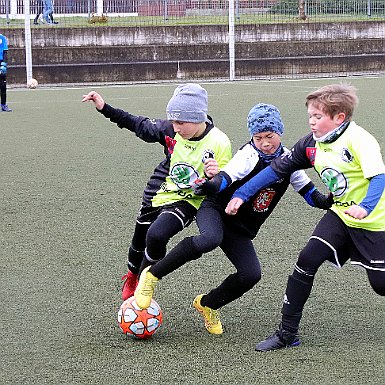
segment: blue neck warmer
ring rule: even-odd
[[[259,156],[265,163],[270,164],[272,161],[283,153],[283,147],[282,142],[276,151],[272,154],[266,154],[259,150],[255,145],[252,139],[250,142],[253,147],[257,152]]]

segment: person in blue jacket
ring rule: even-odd
[[[0,34],[0,86],[1,108],[1,112],[11,112],[12,110],[8,107],[6,103],[7,99],[7,72],[8,50],[8,41],[4,35]]]

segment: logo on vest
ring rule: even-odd
[[[269,206],[273,199],[276,193],[273,189],[269,188],[268,188],[261,190],[257,197],[254,199],[253,204],[253,210],[256,212],[263,212],[267,211]]]
[[[320,175],[323,182],[326,185],[330,192],[332,192],[335,197],[340,197],[344,195],[348,187],[348,182],[344,174],[339,172],[339,171],[332,168],[326,168],[321,171]]]
[[[196,179],[199,178],[199,173],[190,165],[186,163],[180,163],[182,162],[174,164],[170,171],[170,178],[180,189],[191,188],[191,187]]]

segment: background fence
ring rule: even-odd
[[[373,0],[234,0],[234,4],[226,0],[55,0],[53,15],[58,24],[48,25],[42,21],[31,25],[32,49],[32,62],[40,83],[58,83],[99,81],[106,82],[147,81],[213,78],[218,79],[244,79],[330,75],[341,76],[361,74],[377,74],[385,71],[385,0]],[[13,53],[10,57],[10,82],[20,83],[20,77],[25,68],[24,39],[24,0],[0,0],[0,29],[8,38]],[[39,13],[39,0],[30,0],[30,21]],[[229,4],[234,5],[234,13],[229,12]]]
[[[104,15],[108,18],[102,22],[108,25],[121,24],[134,25],[152,25],[160,23],[228,23],[229,0],[84,0],[54,0],[54,14],[66,25],[81,24],[79,18],[83,19],[83,24],[87,25],[89,17],[93,15]],[[237,23],[250,23],[285,22],[299,20],[306,20],[315,22],[329,20],[333,21],[350,19],[361,20],[381,18],[385,18],[385,0],[288,0],[284,1],[276,0],[234,0],[235,18]],[[24,6],[25,0],[0,0],[0,11],[1,23],[16,26],[20,24],[20,19],[24,19]],[[30,9],[31,17],[35,15],[41,6],[41,0],[30,0]]]

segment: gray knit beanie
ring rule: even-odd
[[[249,132],[251,137],[258,133],[270,131],[282,136],[284,130],[284,126],[280,115],[280,111],[274,105],[259,103],[253,107],[250,111],[248,115],[247,121]]]
[[[177,121],[198,123],[205,122],[207,118],[208,104],[208,100],[207,91],[198,84],[188,83],[178,86],[175,90],[173,96],[168,103],[166,110],[168,120],[173,120]]]

